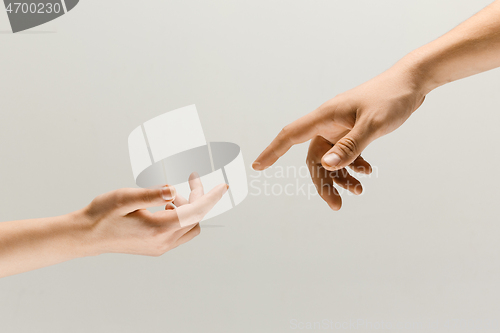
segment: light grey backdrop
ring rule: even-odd
[[[327,320],[343,322],[354,319],[400,322],[497,319],[500,308],[499,184],[498,127],[500,123],[500,71],[494,71],[445,86],[430,94],[422,107],[401,129],[369,146],[364,156],[376,166],[379,175],[365,180],[366,193],[360,197],[347,196],[342,211],[333,213],[318,197],[250,195],[240,206],[208,222],[199,238],[159,258],[122,255],[105,255],[73,261],[0,280],[0,332],[289,332],[294,319],[301,322]],[[0,10],[0,155],[0,221],[58,215],[81,208],[102,192],[134,185],[128,158],[127,135],[140,123],[164,112],[196,102],[208,141],[228,141],[240,144],[247,166],[283,126],[336,95],[380,73],[412,49],[434,39],[490,3],[486,0],[358,1],[318,0],[190,1],[83,1],[67,15],[29,32],[11,35],[5,11]],[[278,164],[303,166],[307,144],[292,149]],[[271,183],[284,184],[294,179],[270,179]]]

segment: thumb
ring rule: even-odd
[[[345,167],[351,164],[373,140],[369,132],[365,127],[358,123],[357,123],[350,132],[338,141],[335,144],[323,157],[321,162],[324,168],[331,171],[337,170]]]

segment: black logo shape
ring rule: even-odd
[[[14,33],[35,27],[45,23],[65,14],[75,7],[80,0],[4,0],[4,2],[12,29]]]

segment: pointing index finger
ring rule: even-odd
[[[264,170],[273,164],[290,149],[293,145],[305,142],[311,139],[318,134],[317,125],[317,119],[316,112],[312,112],[284,127],[271,143],[259,156],[253,163],[252,166],[255,170]]]

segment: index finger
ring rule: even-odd
[[[316,112],[312,112],[296,120],[290,124],[284,127],[271,143],[259,156],[252,164],[252,168],[255,170],[263,170],[274,164],[277,160],[287,152],[293,145],[305,142],[311,139],[318,134],[317,123],[317,117]]]

